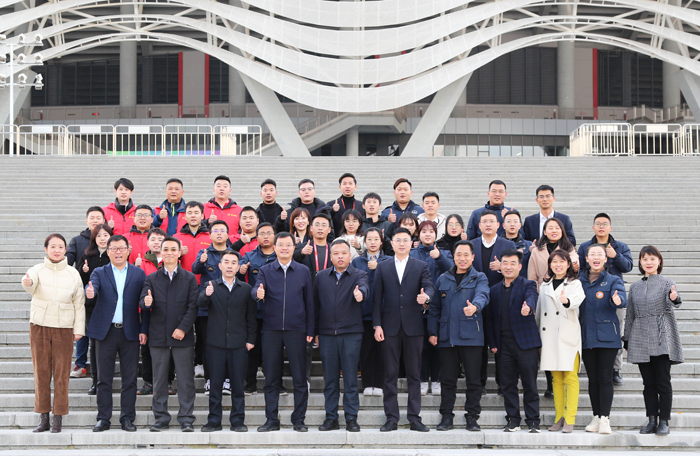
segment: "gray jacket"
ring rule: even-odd
[[[628,342],[628,351],[627,362],[638,364],[649,362],[651,356],[669,355],[672,364],[684,363],[682,348],[676,319],[673,309],[680,307],[681,303],[680,293],[674,303],[669,296],[675,281],[657,274],[640,280],[632,284],[629,291],[624,335],[621,340]]]

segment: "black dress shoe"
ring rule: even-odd
[[[452,417],[448,415],[443,415],[441,421],[438,425],[436,429],[436,430],[441,431],[446,431],[454,429],[453,421],[453,417]]]
[[[181,431],[184,432],[194,432],[194,428],[192,424],[190,423],[185,423],[181,425]]]
[[[347,421],[346,419],[346,431],[351,432],[360,432],[361,429],[359,425],[356,420],[352,419],[348,419]]]
[[[87,393],[87,394],[92,396],[96,395],[96,383],[93,383],[91,387],[89,389]]]
[[[668,420],[659,419],[655,434],[658,436],[664,436],[669,434],[670,433],[670,429]]]
[[[615,386],[619,386],[623,384],[623,379],[620,374],[620,371],[616,369],[613,372],[613,383]]]
[[[392,421],[386,421],[386,423],[380,428],[380,432],[388,432],[397,430],[397,423],[396,423]]]
[[[248,430],[247,426],[242,423],[235,423],[230,426],[230,430],[234,432],[248,432]]]
[[[257,428],[258,433],[259,432],[265,432],[278,431],[280,430],[280,426],[279,422],[275,422],[271,420],[268,419],[265,424]]]
[[[429,432],[429,429],[426,425],[419,421],[417,421],[410,424],[410,430],[412,431],[425,432]]]
[[[657,417],[655,416],[651,416],[653,417],[649,417],[649,421],[645,427],[640,430],[640,434],[652,434],[656,433],[657,427]]]
[[[157,422],[151,426],[149,430],[151,431],[149,432],[160,432],[164,430],[168,430],[169,428],[169,424],[164,423],[160,422]]]
[[[221,424],[207,422],[201,429],[201,432],[213,432],[222,430],[222,428]]]
[[[299,432],[308,432],[308,427],[302,422],[298,423],[294,423],[293,426],[293,430]]]
[[[125,419],[121,424],[121,429],[127,432],[137,432],[137,428],[130,419]]]
[[[466,419],[466,430],[471,431],[480,431],[481,429],[476,417],[467,414]]]
[[[318,430],[321,431],[325,431],[338,430],[340,429],[338,420],[337,420],[328,419],[324,420],[323,424],[319,426]]]
[[[110,421],[106,420],[99,420],[95,426],[94,426],[92,431],[95,432],[102,432],[110,429],[111,425]]]

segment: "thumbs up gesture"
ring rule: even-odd
[[[208,258],[207,252],[208,251],[204,250],[201,255],[200,258],[200,263],[204,264],[206,263]]]
[[[440,254],[440,252],[436,244],[434,247],[430,252],[430,257],[434,259],[435,259],[439,258]]]
[[[82,267],[83,272],[87,273],[89,270],[88,262],[89,261],[85,260],[84,265]]]
[[[562,286],[562,289],[559,299],[562,304],[564,304],[568,303],[568,299],[565,294],[564,288]]]
[[[338,199],[336,199],[334,205],[332,207],[333,212],[338,212],[340,210],[340,206],[338,202]]]
[[[142,263],[142,259],[140,253],[139,253],[136,260],[135,260],[134,264],[136,267],[140,267]]]
[[[259,300],[263,300],[265,296],[265,291],[262,283],[261,283],[258,289],[257,293],[257,297]]]
[[[153,303],[153,299],[151,290],[149,288],[147,296],[144,297],[144,305],[147,307],[151,307]]]
[[[523,302],[523,305],[521,309],[521,315],[523,316],[527,316],[530,314],[531,310],[529,306],[528,306],[526,302]]]
[[[622,302],[620,297],[618,295],[618,291],[616,290],[612,297],[612,299],[613,303],[617,306],[620,306]]]
[[[500,271],[501,269],[501,264],[497,257],[498,256],[494,256],[494,261],[490,262],[489,264],[490,270],[496,271]]]
[[[31,287],[33,283],[33,281],[29,275],[28,276],[28,272],[26,272],[24,277],[22,281],[22,284],[26,287]]]
[[[205,292],[207,296],[211,296],[212,295],[214,291],[214,288],[212,282],[211,280],[205,290]]]
[[[470,317],[474,315],[477,311],[479,309],[468,300],[467,301],[467,306],[463,309],[466,316]]]
[[[86,297],[89,299],[93,299],[95,295],[94,288],[91,281],[90,281],[87,288],[86,289]]]
[[[113,219],[113,216],[110,216],[110,220],[108,222],[108,226],[109,224],[110,228],[114,229],[115,225],[115,223]]]
[[[311,245],[311,241],[307,241],[307,242],[306,246],[302,248],[301,253],[304,255],[309,255],[313,252],[313,248]]]
[[[675,285],[673,285],[670,292],[669,297],[672,301],[676,301],[678,297],[678,293],[675,290]]]
[[[423,288],[421,288],[421,291],[419,295],[417,295],[417,302],[425,307],[426,307],[426,303],[429,299],[429,296],[425,293]]]
[[[356,287],[353,293],[355,298],[357,302],[361,302],[363,299],[363,295],[361,291],[359,290],[359,286],[356,286]]]
[[[288,214],[287,210],[283,208],[283,210],[280,215],[281,220],[286,220],[288,216]]]
[[[387,218],[388,221],[392,223],[396,223],[397,218],[396,214],[393,213],[393,209],[390,209],[390,212],[388,217]]]

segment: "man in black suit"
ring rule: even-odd
[[[146,344],[149,322],[149,315],[145,314],[142,322],[139,313],[139,300],[142,287],[146,277],[144,271],[128,263],[129,247],[127,239],[121,235],[114,235],[108,241],[106,249],[111,263],[94,270],[86,290],[86,296],[90,299],[96,298],[95,305],[86,335],[95,340],[98,377],[96,390],[98,411],[97,422],[92,432],[100,432],[110,429],[110,420],[112,416],[112,386],[117,352],[119,356],[122,382],[121,389],[121,409],[120,420],[122,429],[131,433],[137,430],[134,424],[139,350],[139,344]]]
[[[538,214],[527,216],[523,224],[523,239],[535,242],[541,238],[543,226],[546,221],[551,218],[556,218],[564,224],[566,234],[572,244],[576,246],[576,240],[572,224],[570,217],[553,209],[553,205],[556,199],[554,195],[554,188],[548,185],[541,185],[536,190],[536,201],[541,210]]]
[[[409,256],[412,241],[410,231],[400,227],[392,234],[392,244],[395,254],[394,261],[385,261],[378,264],[375,273],[373,304],[373,323],[375,330],[375,339],[380,342],[384,340],[383,351],[385,362],[384,407],[387,420],[380,430],[384,432],[396,430],[400,415],[397,397],[397,386],[400,356],[402,353],[408,382],[408,397],[407,416],[411,430],[423,432],[430,431],[422,422],[420,415],[421,403],[420,374],[424,332],[423,313],[428,309],[433,290],[429,269],[426,263]]]

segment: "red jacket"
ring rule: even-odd
[[[105,214],[105,221],[109,222],[111,218],[114,222],[113,235],[127,235],[134,224],[136,205],[132,205],[123,216],[117,208],[115,203],[111,203],[110,205],[102,208]]]
[[[139,255],[143,259],[145,258],[145,254],[149,249],[147,243],[147,236],[148,230],[142,233],[134,224],[130,230],[128,234],[125,235],[128,240],[132,250],[129,257],[129,262],[134,264]]]
[[[242,206],[237,205],[231,198],[223,209],[216,202],[215,198],[213,198],[204,205],[204,219],[208,221],[212,213],[217,217],[217,220],[222,220],[226,222],[229,229],[229,233],[237,233],[239,230],[239,219]]]
[[[185,255],[181,255],[180,262],[181,266],[188,271],[192,272],[192,265],[196,258],[199,251],[207,248],[211,244],[211,240],[208,229],[202,224],[195,235],[193,235],[188,224],[186,224],[175,236],[182,244],[182,249],[187,246],[187,252]],[[196,274],[198,285],[200,282],[200,275]]]
[[[239,252],[242,257],[248,252],[256,249],[259,245],[257,238],[252,238],[248,244],[244,244],[240,240],[241,234],[237,233],[229,237],[229,239],[232,245],[231,248]]]

